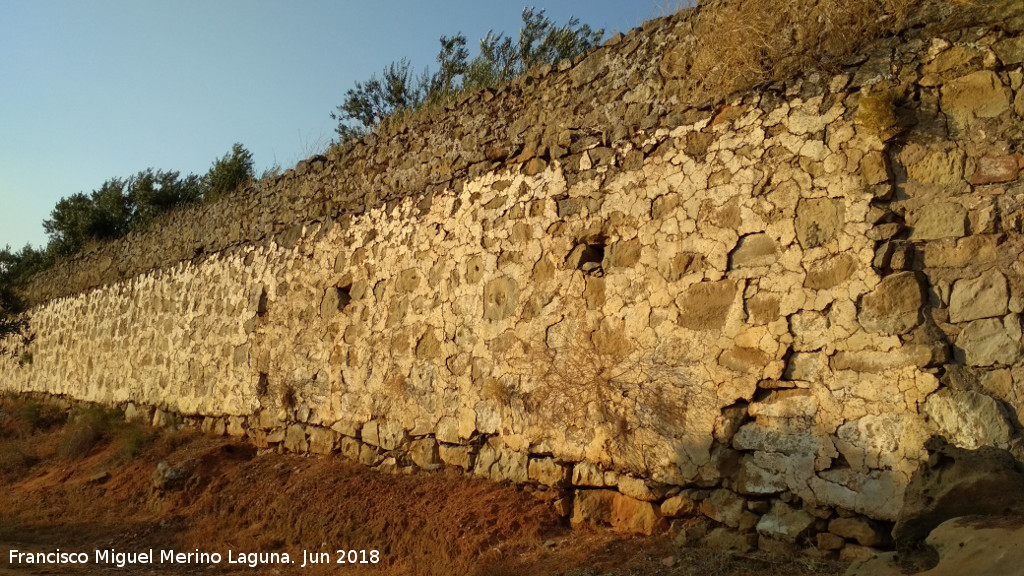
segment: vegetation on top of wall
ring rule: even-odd
[[[242,145],[236,143],[225,156],[215,161],[208,172],[201,176],[193,174],[182,176],[179,172],[147,169],[127,178],[111,178],[91,194],[79,193],[60,199],[43,226],[50,239],[45,251],[49,257],[70,255],[80,250],[91,242],[118,238],[137,228],[144,226],[158,216],[178,207],[206,200],[213,200],[230,193],[252,181],[254,174],[252,156]]]
[[[562,96],[592,100],[557,112],[567,115],[604,106],[595,129],[632,129],[640,126],[623,115],[648,105],[647,117],[674,118],[667,111],[709,107],[738,91],[775,82],[812,69],[840,70],[873,39],[917,28],[954,29],[970,22],[1010,20],[1019,13],[1019,0],[933,0],[912,4],[907,0],[814,0],[797,6],[781,0],[711,0],[647,28],[657,33],[638,35],[607,49],[612,61],[598,54],[595,68],[622,81],[657,84],[667,97],[659,101],[634,102],[620,110],[588,98],[592,92],[563,88]],[[480,54],[471,59],[464,36],[442,37],[438,72],[416,75],[406,60],[388,66],[383,77],[356,84],[333,115],[342,141],[372,131],[396,134],[408,123],[425,119],[469,89],[498,86],[537,64],[577,56],[595,45],[603,34],[573,19],[559,27],[539,12],[527,8],[518,40],[491,32],[482,41]],[[203,177],[149,170],[127,179],[113,179],[90,195],[80,194],[61,200],[48,221],[51,243],[43,250],[6,251],[7,257],[32,263],[15,268],[39,270],[93,242],[117,237],[173,207],[225,195],[234,182],[246,182],[252,177],[251,156],[238,144]],[[397,165],[389,155],[370,155],[360,148],[354,165],[364,160],[362,176],[375,181],[372,189],[351,187],[345,192],[386,196],[405,193],[416,187],[423,177],[387,179],[381,175]],[[881,91],[865,107],[875,104],[870,124],[886,139],[902,131]],[[459,133],[458,125],[471,116],[458,111],[446,116],[437,133],[419,132],[406,135],[403,142],[427,142]],[[525,133],[509,135],[507,118],[495,118],[488,138],[524,147]],[[317,163],[338,161],[349,149],[339,146]],[[0,293],[0,317],[17,306]],[[517,107],[532,96],[517,89],[511,97]],[[537,85],[539,90],[558,85],[566,79],[553,78]],[[252,226],[253,234],[264,233],[266,226]],[[479,152],[470,141],[467,157]],[[457,162],[450,166],[464,174],[466,169]],[[397,190],[390,183],[399,183],[407,189]],[[349,198],[337,206],[360,201]],[[117,249],[106,254],[117,259]]]
[[[406,58],[384,67],[380,77],[374,75],[366,82],[358,82],[346,92],[344,101],[331,114],[331,118],[338,121],[336,132],[342,143],[366,134],[395,113],[415,110],[425,105],[443,102],[467,90],[498,87],[520,76],[531,68],[574,58],[598,44],[603,36],[603,30],[594,30],[574,17],[560,27],[544,15],[544,11],[531,8],[524,8],[522,15],[523,25],[516,41],[502,33],[495,34],[492,29],[479,41],[480,53],[470,60],[466,37],[461,32],[452,37],[444,36],[440,38],[441,49],[437,56],[438,70],[432,74],[428,69],[417,75]]]
[[[43,253],[30,246],[26,246],[19,251],[14,252],[8,247],[0,249],[0,337],[12,333],[20,332],[23,327],[23,319],[21,315],[25,308],[25,304],[18,291],[30,276],[45,267]]]
[[[115,177],[106,181],[97,189],[88,194],[81,192],[60,199],[43,225],[50,240],[43,249],[27,245],[17,252],[8,246],[0,250],[0,336],[21,330],[20,315],[25,306],[17,292],[32,275],[51,266],[60,258],[72,255],[94,242],[119,238],[131,231],[145,227],[161,215],[177,208],[202,201],[212,201],[230,194],[252,182],[255,176],[252,155],[242,144],[236,143],[228,153],[216,160],[205,175],[190,174],[183,176],[177,171],[167,171],[148,168],[126,178]]]
[[[690,20],[692,33],[699,39],[715,39],[696,43],[688,76],[699,79],[707,96],[721,96],[765,82],[780,80],[811,69],[835,70],[868,42],[882,35],[898,32],[914,2],[910,0],[818,0],[798,4],[783,0],[744,1],[729,0],[702,4]]]

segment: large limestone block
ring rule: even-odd
[[[844,424],[838,428],[834,441],[836,448],[854,470],[865,472],[870,469],[898,469],[913,464],[908,461],[908,456],[919,456],[919,447],[927,438],[928,432],[918,416],[907,413],[887,413],[879,415],[870,414]]]
[[[798,478],[813,472],[813,456],[789,456],[777,453],[759,452],[743,455],[734,487],[739,493],[747,495],[767,495],[781,493],[789,487],[788,478]]]
[[[949,314],[950,321],[955,323],[1005,315],[1008,310],[1008,301],[1009,295],[1006,277],[997,270],[991,270],[974,279],[960,280],[955,283],[950,297]]]
[[[446,464],[452,466],[456,466],[468,471],[472,467],[473,461],[473,448],[468,446],[441,444],[438,451],[440,460]]]
[[[857,268],[857,261],[852,255],[844,253],[812,264],[807,271],[804,286],[811,289],[829,289],[839,285],[851,278]]]
[[[572,476],[572,484],[576,486],[595,487],[604,487],[608,485],[605,481],[605,473],[596,465],[589,461],[585,460],[576,464],[573,469]]]
[[[667,529],[667,523],[661,515],[657,506],[651,502],[639,500],[621,494],[617,494],[613,501],[611,524],[618,531],[629,534],[639,534],[649,536]]]
[[[838,468],[820,472],[807,483],[810,493],[799,492],[807,503],[845,508],[875,519],[886,520],[895,520],[903,504],[903,495],[906,484],[905,475],[889,470],[872,470],[865,473],[846,468]]]
[[[932,439],[928,445],[931,456],[913,475],[904,495],[904,505],[897,508],[899,515],[892,533],[899,551],[915,550],[935,527],[949,519],[969,515],[983,515],[1024,514],[1024,474],[1017,470],[1018,466],[1010,452],[990,447],[984,447],[977,450],[965,450],[949,445],[940,439]]]
[[[567,465],[558,462],[551,458],[538,458],[529,460],[528,469],[528,475],[530,480],[546,486],[562,486],[568,484],[571,478],[571,468]]]
[[[528,453],[513,450],[507,446],[501,438],[495,437],[489,439],[486,444],[482,446],[477,456],[474,470],[474,474],[496,481],[507,481],[518,484],[524,483],[529,480],[528,467]]]
[[[668,525],[654,504],[634,499],[612,490],[576,490],[571,521],[573,525],[588,524],[609,524],[616,530],[624,533],[650,535],[665,529]]]
[[[1021,337],[1019,322],[1013,314],[1004,320],[993,318],[972,321],[961,331],[956,340],[956,346],[963,354],[963,361],[972,366],[1012,365],[1018,358],[1020,346],[1019,342]]]
[[[372,420],[365,423],[361,431],[361,437],[362,441],[373,446],[379,447],[385,450],[393,450],[399,447],[405,439],[405,429],[398,421],[392,420]]]
[[[430,437],[415,440],[411,442],[409,451],[411,458],[416,465],[422,469],[427,470],[435,470],[441,467],[441,462],[438,443],[435,439]]]
[[[660,507],[660,511],[663,516],[675,518],[675,517],[692,516],[698,512],[699,506],[699,502],[693,499],[689,493],[684,492],[671,497],[665,500]]]
[[[804,199],[799,202],[796,215],[796,232],[800,245],[806,249],[823,245],[835,237],[842,228],[845,221],[845,211],[844,206],[840,201],[826,198],[816,198],[814,199]]]
[[[950,443],[961,448],[974,449],[984,446],[1007,447],[1014,428],[997,401],[990,396],[969,390],[957,390],[943,389],[930,396],[924,406],[924,410],[936,425],[939,431]]]
[[[961,204],[950,202],[939,202],[926,205],[915,211],[911,222],[912,228],[910,240],[935,240],[949,238],[959,238],[966,235],[967,212]]]
[[[940,563],[934,568],[922,573],[922,576],[959,576],[964,574],[999,575],[1024,574],[1024,517],[1016,516],[995,517],[969,516],[946,521],[931,532],[925,542],[938,553]]]
[[[730,269],[771,266],[779,258],[779,249],[776,241],[766,234],[761,233],[742,237],[731,254],[729,259]]]
[[[513,315],[518,307],[519,297],[519,287],[514,279],[507,277],[501,277],[487,283],[484,289],[484,310],[483,315],[486,320],[496,321],[505,319]]]
[[[731,309],[736,299],[737,286],[734,282],[727,280],[716,282],[704,282],[696,284],[680,294],[676,301],[680,311],[678,323],[683,327],[694,330],[716,330],[724,327]]]
[[[965,516],[944,521],[930,533],[925,542],[938,557],[938,563],[932,568],[916,574],[919,576],[961,576],[967,574],[989,576],[1018,575],[1024,574],[1024,524],[1024,516]],[[897,561],[895,553],[886,553],[852,564],[845,576],[902,576],[904,572]],[[904,554],[900,560],[906,563],[908,559]]]
[[[918,276],[912,272],[902,272],[884,278],[874,290],[862,298],[858,320],[865,330],[891,335],[903,334],[917,326],[923,301],[922,288]]]
[[[309,437],[309,452],[317,454],[328,454],[333,451],[337,437],[337,433],[333,430],[317,427],[310,427],[308,431]]]
[[[576,490],[571,521],[573,525],[586,524],[611,524],[613,506],[618,493],[612,490],[605,490]]]
[[[740,450],[754,450],[764,452],[772,452],[789,455],[814,454],[818,446],[818,439],[812,434],[805,431],[780,429],[774,426],[767,426],[757,423],[750,423],[741,427],[733,439],[733,448]]]
[[[286,450],[298,453],[305,453],[309,447],[304,427],[300,424],[293,424],[286,429],[284,440],[284,446]]]
[[[941,91],[941,110],[952,118],[961,128],[977,118],[995,118],[1010,109],[1010,89],[1004,86],[998,76],[990,70],[976,71],[944,85]]]

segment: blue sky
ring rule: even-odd
[[[364,80],[391,62],[408,56],[418,70],[434,63],[439,36],[464,32],[472,49],[489,29],[517,34],[524,5],[542,9],[559,24],[574,16],[607,33],[626,31],[664,12],[665,0],[526,1],[522,4],[505,0],[272,1],[268,0],[1,0],[0,5],[0,247],[46,244],[42,223],[60,197],[96,189],[108,178],[128,176],[148,167],[202,174],[237,141],[252,151],[258,172],[276,163],[286,167],[324,148],[334,135],[330,113],[355,81]]]

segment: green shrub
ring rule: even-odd
[[[113,441],[116,448],[114,452],[115,457],[119,459],[128,460],[132,459],[138,456],[150,445],[151,445],[156,437],[155,431],[136,423],[127,423],[116,432]]]
[[[61,409],[53,404],[34,401],[28,401],[15,408],[14,414],[22,430],[27,433],[42,430],[47,430],[66,421],[66,413]]]
[[[86,407],[77,407],[73,409],[58,449],[58,455],[65,459],[75,459],[82,458],[88,455],[96,445],[105,440],[111,440],[119,422],[123,422],[123,416],[119,409],[94,405]]]

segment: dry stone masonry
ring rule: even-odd
[[[336,453],[388,471],[455,467],[488,479],[567,489],[558,506],[576,522],[605,522],[630,532],[653,533],[673,517],[700,514],[716,522],[707,538],[735,546],[806,543],[854,556],[868,547],[886,547],[913,475],[929,458],[925,442],[939,435],[963,450],[989,446],[1021,455],[1024,204],[1024,17],[1011,5],[986,21],[909,25],[901,36],[884,39],[835,74],[815,72],[715,102],[689,102],[679,51],[686,47],[686,13],[645,25],[576,61],[533,74],[496,93],[483,92],[300,166],[226,201],[173,214],[159,225],[89,252],[37,277],[27,337],[4,340],[0,389],[126,406],[129,416],[164,424],[181,417],[206,429],[297,452]]]

